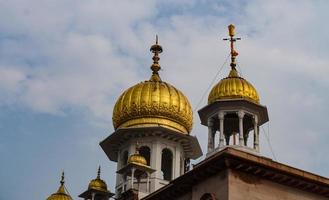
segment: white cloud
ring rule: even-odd
[[[161,75],[162,79],[171,83],[184,92],[189,98],[194,108],[228,54],[228,44],[220,40],[227,35],[226,27],[228,23],[236,23],[238,36],[243,38],[237,45],[239,65],[243,75],[257,88],[261,96],[261,102],[268,106],[270,118],[270,129],[272,144],[279,160],[311,170],[315,169],[314,164],[329,151],[324,145],[327,129],[325,121],[328,110],[326,103],[329,99],[327,74],[329,74],[328,45],[329,28],[324,25],[328,16],[322,10],[327,6],[327,2],[293,1],[253,1],[241,4],[228,3],[218,4],[202,1],[202,5],[206,4],[213,9],[212,12],[203,11],[196,12],[200,2],[169,3],[178,10],[172,13],[165,9],[168,5],[148,0],[142,1],[108,1],[104,0],[84,1],[42,1],[38,0],[26,1],[13,0],[0,2],[0,98],[1,104],[26,106],[37,112],[56,114],[65,114],[65,107],[78,107],[87,110],[86,114],[95,122],[106,121],[109,129],[113,104],[123,89],[148,78],[150,73],[151,55],[148,50],[154,39],[154,35],[158,33],[164,49],[160,62],[163,68]],[[204,147],[206,139],[206,128],[200,126],[199,119],[195,113],[195,126],[194,130]],[[263,136],[262,145],[265,155],[270,155],[267,143]],[[228,73],[228,64],[221,74],[221,78]],[[318,154],[315,158],[312,154],[315,150]],[[200,107],[206,104],[206,97]]]

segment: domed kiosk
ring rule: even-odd
[[[169,181],[183,174],[187,169],[189,165],[189,160],[199,158],[202,154],[200,146],[196,137],[191,135],[193,120],[193,115],[191,106],[186,96],[178,89],[160,78],[159,71],[161,68],[159,62],[159,55],[163,50],[156,37],[156,43],[151,46],[150,50],[154,55],[151,67],[152,73],[150,79],[139,83],[127,89],[121,94],[116,102],[113,112],[113,124],[115,131],[108,137],[100,143],[102,148],[110,160],[117,162],[116,196],[120,196],[124,192],[133,187],[135,184],[126,184],[137,180],[132,176],[126,176],[125,167],[129,164],[144,163],[149,175],[143,181],[143,176],[139,182],[139,196],[142,197],[156,190],[169,183]],[[140,144],[139,151],[140,157],[135,154],[137,143]],[[139,160],[143,158],[146,160]],[[130,178],[133,180],[126,180]]]
[[[99,165],[97,176],[95,179],[91,180],[86,191],[78,196],[86,200],[107,200],[114,195],[114,194],[109,191],[107,185],[105,181],[101,179],[100,175],[101,173],[101,169]]]
[[[208,150],[207,155],[211,155],[227,146],[241,149],[255,153],[259,153],[259,127],[268,121],[267,108],[260,104],[260,99],[257,91],[252,84],[240,76],[236,68],[236,58],[238,54],[234,47],[234,43],[241,38],[235,38],[235,28],[232,24],[228,26],[230,38],[224,39],[225,40],[229,40],[231,44],[231,69],[228,76],[220,80],[212,89],[208,97],[208,105],[198,111],[202,124],[208,127]],[[216,134],[219,134],[219,141],[214,140]],[[253,137],[253,141],[248,141],[249,137],[252,133]]]

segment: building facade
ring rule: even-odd
[[[109,191],[106,184],[100,177],[100,168],[96,178],[89,183],[88,189],[79,196],[86,200],[106,200],[110,199],[131,200],[166,200],[170,199],[185,200],[253,200],[261,199],[278,200],[284,199],[315,200],[329,199],[329,179],[276,162],[261,155],[259,145],[259,130],[262,125],[269,121],[267,108],[260,103],[260,98],[254,86],[244,78],[240,76],[236,68],[236,61],[238,54],[234,46],[235,42],[241,39],[235,37],[235,25],[229,25],[229,38],[223,39],[230,42],[231,68],[228,76],[219,81],[212,89],[208,97],[208,104],[198,111],[201,123],[208,128],[208,143],[205,159],[190,169],[190,160],[199,158],[202,154],[198,140],[191,132],[192,128],[193,116],[191,105],[185,95],[174,86],[162,80],[159,74],[160,67],[159,60],[159,55],[163,50],[156,37],[156,42],[150,49],[153,54],[151,69],[152,73],[150,78],[127,89],[120,95],[113,110],[113,120],[114,132],[99,143],[109,160],[117,163],[116,180],[114,192]],[[65,190],[63,176],[60,187],[57,192],[51,195],[48,200],[67,200],[72,199]]]

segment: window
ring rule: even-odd
[[[139,148],[139,154],[143,156],[146,160],[147,161],[147,165],[150,166],[150,148],[147,146],[143,146]]]
[[[161,170],[163,174],[163,179],[168,181],[172,180],[173,156],[172,152],[168,149],[166,148],[162,150],[161,166]]]
[[[216,200],[216,198],[214,194],[207,193],[203,195],[200,199],[201,200]]]

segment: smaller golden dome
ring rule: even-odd
[[[145,158],[139,154],[137,153],[132,155],[131,155],[128,160],[128,163],[130,163],[138,165],[147,166],[147,162]]]
[[[232,23],[228,26],[229,34],[230,38],[224,38],[224,40],[230,41],[231,54],[231,70],[228,76],[217,83],[212,89],[208,97],[208,105],[218,100],[223,100],[221,99],[230,100],[243,99],[259,104],[259,97],[257,92],[255,88],[246,80],[239,76],[236,67],[236,57],[238,56],[238,52],[234,48],[234,43],[242,38],[235,38],[235,27]]]
[[[47,200],[72,200],[71,196],[70,196],[65,192],[64,179],[64,171],[62,174],[62,178],[60,182],[61,185],[60,186],[56,193],[53,194],[48,197]]]
[[[232,68],[230,72],[229,76],[223,79],[217,84],[213,87],[208,97],[208,104],[210,104],[218,100],[227,99],[243,99],[259,104],[259,97],[257,92],[253,85],[251,84],[246,80],[239,76],[235,68]]]
[[[99,166],[98,173],[96,179],[91,180],[88,186],[88,190],[91,189],[92,189],[96,190],[105,192],[109,191],[107,189],[107,185],[100,177],[100,168]]]

